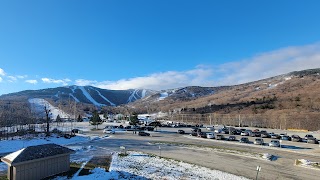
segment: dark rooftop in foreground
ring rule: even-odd
[[[32,160],[44,158],[54,156],[63,154],[67,154],[74,153],[74,150],[55,144],[42,144],[44,145],[30,146],[25,148],[17,151],[6,156],[1,159],[4,160],[11,163],[11,164],[23,162]]]

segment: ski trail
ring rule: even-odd
[[[115,104],[102,95],[98,90],[92,88],[90,88],[94,90],[98,93],[101,98],[102,98],[106,101],[110,103],[110,105],[115,106],[117,106]]]
[[[107,106],[105,104],[101,104],[95,101],[91,96],[85,89],[83,86],[79,86],[78,88],[82,91],[85,97],[96,106]]]

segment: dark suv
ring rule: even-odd
[[[150,133],[147,133],[143,131],[139,131],[138,135],[141,136],[150,136]]]

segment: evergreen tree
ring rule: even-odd
[[[92,125],[96,126],[96,129],[98,129],[98,125],[101,125],[103,122],[100,117],[97,111],[94,111],[93,115],[90,119],[89,123]]]
[[[80,114],[79,115],[77,119],[77,122],[83,122],[83,120]]]
[[[62,122],[62,120],[59,114],[58,114],[56,118],[57,125]]]
[[[133,114],[134,115],[130,116],[130,120],[129,124],[134,126],[134,132],[136,135],[136,127],[139,123],[139,120],[137,115]]]

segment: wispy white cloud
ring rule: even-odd
[[[224,64],[215,70],[216,75],[220,77],[218,84],[221,85],[227,85],[244,83],[262,79],[291,72],[296,71],[315,68],[320,68],[320,43],[317,43],[309,45],[303,46],[288,47],[273,51],[262,53],[247,59],[241,61]]]
[[[57,79],[45,78],[41,78],[41,79],[44,83],[48,83],[61,84],[65,86],[68,85],[69,82],[71,82],[71,80],[67,78],[65,79]]]
[[[86,80],[81,79],[76,81],[78,85],[90,85],[106,89],[122,90],[127,89],[132,89],[141,88],[159,90],[168,89],[180,87],[197,85],[208,86],[213,86],[213,82],[209,79],[212,74],[212,70],[202,67],[200,68],[196,68],[192,70],[186,71],[171,71],[159,73],[155,73],[148,76],[143,77],[139,77],[127,79],[123,79],[116,81],[105,81],[101,82]]]
[[[214,86],[240,84],[275,76],[295,71],[316,68],[320,68],[320,43],[316,43],[310,45],[289,47],[276,50],[255,55],[253,57],[237,61],[223,64],[217,67],[213,67],[204,65],[199,65],[195,68],[187,71],[171,71],[152,74],[148,76],[123,79],[116,81],[103,81],[99,82],[95,80],[88,80],[80,79],[76,81],[76,85],[90,85],[107,89],[129,89],[142,88],[158,90],[168,89],[187,86]]]
[[[28,77],[27,75],[17,75],[16,77],[20,79],[24,79]]]
[[[13,76],[7,76],[9,82],[13,82],[17,81],[17,78]]]
[[[26,83],[35,84],[39,83],[38,82],[37,80],[33,80],[29,79],[31,80],[25,80]]]
[[[0,76],[5,76],[6,75],[5,71],[1,68],[0,69]]]
[[[79,79],[75,81],[75,84],[79,86],[82,86],[93,85],[97,83],[98,83],[98,82],[94,80],[93,81],[91,80]]]

